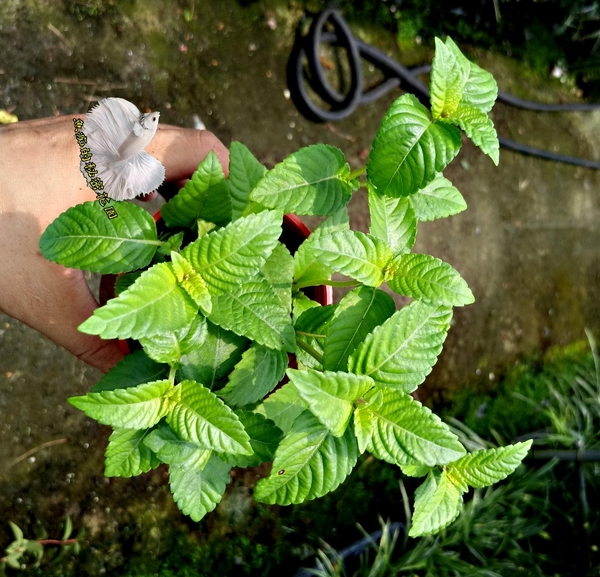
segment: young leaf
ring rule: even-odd
[[[328,335],[324,342],[323,359],[323,369],[333,371],[346,370],[349,357],[358,345],[363,342],[369,333],[388,319],[395,311],[395,303],[389,295],[380,290],[369,287],[359,287],[344,296],[336,308],[333,316],[329,324]]]
[[[453,186],[451,182],[439,173],[427,186],[413,194],[409,199],[415,211],[417,219],[421,221],[429,221],[457,214],[465,210],[467,207],[466,203],[460,192]]]
[[[144,444],[144,440],[149,434],[149,430],[125,429],[115,429],[109,438],[109,442],[105,454],[105,477],[112,477],[116,476],[129,478],[148,471],[158,466],[160,462],[151,450]]]
[[[308,408],[306,403],[300,396],[298,390],[293,383],[289,382],[267,397],[262,404],[257,407],[255,411],[260,414],[271,420],[286,434],[291,430],[293,424],[298,416]]]
[[[480,150],[491,158],[497,167],[499,163],[499,142],[497,134],[492,121],[486,114],[473,107],[462,106],[455,112],[456,118],[454,122],[463,129],[465,133],[469,138]]]
[[[242,356],[242,360],[238,363],[230,374],[228,384],[218,393],[229,406],[242,406],[256,402],[265,397],[282,379],[288,362],[287,354],[283,351],[268,348],[255,342]]]
[[[359,405],[354,412],[354,428],[360,455],[366,451],[374,431],[375,421],[373,414],[366,405]]]
[[[222,167],[218,158],[214,152],[210,151],[206,157],[199,165],[192,177],[178,193],[161,208],[161,214],[167,226],[172,227],[185,227],[192,228],[198,218],[220,225],[225,225],[231,220],[232,210],[229,194]]]
[[[294,291],[292,299],[292,316],[294,324],[296,324],[298,320],[304,312],[312,308],[320,307],[321,305],[317,302],[307,297],[303,292],[299,291]]]
[[[133,285],[116,298],[111,300],[104,306],[95,310],[93,315],[80,325],[79,330],[85,333],[99,335],[104,339],[117,338],[122,339],[149,336],[164,332],[181,329],[189,325],[197,312],[197,307],[185,291],[180,287],[169,263],[162,263],[153,266],[142,274]]]
[[[459,515],[462,505],[462,494],[443,472],[439,477],[436,473],[432,472],[424,483],[416,490],[414,511],[408,536],[415,537],[429,535],[438,532],[449,525]]]
[[[447,467],[446,473],[460,491],[466,492],[469,486],[477,488],[482,488],[502,480],[514,471],[525,457],[532,444],[532,440],[503,447],[485,450],[481,450],[469,453]]]
[[[158,249],[157,253],[166,256],[170,256],[172,252],[178,252],[181,248],[184,238],[184,233],[185,232],[181,231],[168,237],[164,240],[164,244]]]
[[[353,469],[358,457],[356,439],[350,426],[342,437],[335,437],[307,410],[296,419],[290,432],[284,437],[276,451],[270,476],[257,482],[254,493],[256,500],[264,503],[285,505],[299,503],[322,496],[338,487]]]
[[[281,234],[282,215],[278,212],[265,211],[240,218],[224,228],[214,231],[190,244],[181,252],[203,278],[213,296],[238,288],[241,282],[257,274],[276,245]]]
[[[252,454],[249,438],[238,418],[218,397],[201,384],[193,381],[184,381],[175,388],[178,394],[173,396],[175,403],[167,417],[167,421],[171,428],[180,438],[193,442],[222,453],[229,453]]]
[[[324,236],[311,242],[311,248],[316,257],[327,266],[334,270],[357,280],[369,286],[379,286],[383,281],[383,269],[393,257],[389,245],[381,240],[359,231],[342,231],[335,234]]]
[[[143,440],[144,445],[152,451],[160,461],[169,465],[186,468],[186,469],[193,468],[197,470],[203,469],[211,455],[212,451],[198,444],[179,438],[166,423],[162,423],[159,427],[151,431]]]
[[[104,375],[98,383],[92,387],[91,392],[95,393],[103,391],[135,387],[141,384],[153,381],[161,380],[168,376],[169,368],[166,364],[160,364],[149,358],[144,351],[138,350],[126,356]]]
[[[169,412],[171,405],[167,395],[173,386],[169,380],[164,380],[144,384],[129,388],[93,393],[78,397],[72,397],[68,399],[69,403],[83,411],[88,416],[103,424],[110,425],[117,428],[140,429],[150,428]]]
[[[432,63],[430,91],[432,117],[436,119],[443,119],[452,117],[461,102],[465,85],[469,75],[469,70],[461,65],[455,53],[439,39],[435,37],[435,53]]]
[[[192,520],[198,522],[209,512],[213,510],[220,501],[230,479],[229,473],[230,467],[213,454],[203,469],[173,467],[169,467],[169,482],[173,497],[179,509],[185,514],[190,516]]]
[[[434,123],[430,120],[428,110],[411,94],[405,94],[397,99],[388,110],[383,119],[374,141],[367,167],[368,181],[375,187],[377,194],[396,197],[407,196],[422,188],[434,178],[437,172],[441,172],[457,154],[461,145],[460,131],[451,125],[443,123]]]
[[[414,244],[417,230],[417,219],[409,199],[401,197],[397,198],[386,196],[381,196],[368,185],[368,201],[371,220],[369,232],[373,236],[386,242],[391,248],[394,256],[405,253],[410,252]]]
[[[230,146],[230,153],[229,176],[227,182],[231,199],[232,207],[232,219],[234,220],[242,216],[251,203],[250,197],[250,193],[255,187],[266,172],[266,168],[257,160],[246,146],[239,142],[233,141]]]
[[[318,215],[322,216],[332,214],[347,204],[351,197],[352,185],[348,181],[349,169],[342,151],[332,146],[321,144],[315,144],[301,149],[292,154],[268,172],[251,193],[250,198],[265,206],[300,215]]]
[[[429,303],[450,306],[461,306],[474,303],[474,297],[466,282],[455,269],[448,264],[430,255],[413,253],[400,256],[394,260],[394,277],[387,282],[390,289],[399,294]]]
[[[378,384],[409,393],[416,389],[426,378],[436,361],[446,337],[453,311],[445,306],[434,306],[415,301],[399,310],[373,331],[349,358],[348,368],[351,373],[370,375]]]
[[[212,310],[212,303],[210,294],[203,278],[195,271],[190,263],[182,256],[175,252],[171,252],[171,258],[173,270],[180,285],[194,301],[198,306],[204,315],[209,315]]]
[[[294,263],[293,258],[287,248],[282,243],[277,243],[273,251],[261,269],[261,272],[273,289],[288,314],[291,313],[292,299],[292,279]]]
[[[329,431],[334,437],[341,437],[345,432],[351,417],[355,402],[374,386],[373,380],[369,377],[354,375],[349,373],[328,371],[322,372],[309,369],[301,371],[288,368],[287,373],[290,380],[296,387],[300,395],[309,406],[310,410]]]
[[[90,201],[70,208],[56,219],[46,228],[39,241],[40,250],[45,258],[71,268],[76,268],[103,274],[113,274],[130,271],[147,266],[162,242],[157,240],[156,226],[151,215],[141,208],[128,202],[114,202],[118,214],[117,218],[109,219],[103,209],[95,202]]]
[[[268,282],[262,277],[256,277],[252,280],[248,280],[228,293],[223,293],[213,298],[213,309],[210,320],[226,329],[254,340],[270,348],[281,349],[291,352],[295,351],[295,342],[294,333],[289,312],[283,306]]]
[[[375,404],[368,407],[374,421],[373,432],[367,448],[377,457],[393,464],[401,465],[424,464],[432,466],[453,462],[465,454],[465,450],[449,427],[427,408],[407,394],[389,389],[382,389],[383,402],[378,409]]]

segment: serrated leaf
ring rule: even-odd
[[[374,429],[375,421],[373,417],[373,413],[369,410],[365,403],[357,407],[354,412],[354,429],[360,454],[364,453],[366,451],[372,436]]]
[[[202,470],[211,456],[212,451],[196,443],[181,439],[169,426],[163,423],[156,429],[150,432],[144,439],[144,445],[153,451],[160,461],[169,465],[180,467],[187,469],[192,468],[195,470]]]
[[[460,104],[469,73],[468,67],[464,67],[453,51],[438,38],[435,38],[435,53],[432,64],[430,90],[431,106],[432,115],[434,119],[451,117]]]
[[[225,225],[231,220],[232,208],[228,189],[221,164],[214,151],[210,151],[181,190],[161,208],[161,214],[167,226],[172,227],[185,227],[192,228],[199,218],[220,225]]]
[[[323,357],[323,369],[333,371],[346,370],[348,363],[348,359],[358,345],[363,342],[369,333],[388,319],[395,311],[395,303],[389,295],[380,290],[369,287],[358,287],[344,296],[336,308],[334,314],[329,323],[328,336],[324,342]]]
[[[403,465],[400,467],[403,474],[407,476],[417,478],[425,476],[431,472],[431,467],[421,464],[413,465],[407,464],[409,465]]]
[[[302,314],[311,308],[320,307],[321,305],[317,302],[309,298],[303,293],[300,291],[296,291],[293,293],[292,304],[292,318],[295,325]]]
[[[170,256],[174,272],[180,285],[194,301],[198,306],[204,315],[208,316],[212,310],[212,303],[210,294],[203,278],[195,271],[190,263],[182,256],[173,251]]]
[[[260,400],[273,389],[282,380],[288,361],[287,354],[283,351],[268,348],[255,342],[248,350],[243,353],[241,360],[230,374],[228,384],[219,391],[219,395],[229,406],[243,406]]]
[[[430,221],[460,213],[467,208],[466,202],[460,192],[453,186],[451,182],[439,173],[427,186],[413,194],[409,199],[415,211],[417,219],[421,221]]]
[[[256,408],[255,412],[260,414],[271,420],[285,433],[289,432],[297,417],[307,409],[307,403],[301,398],[297,389],[293,383],[289,382],[267,397],[263,403]]]
[[[169,256],[173,252],[178,252],[182,245],[184,238],[184,231],[179,232],[170,236],[164,240],[164,244],[159,248],[157,252],[165,256]]]
[[[179,509],[185,514],[190,516],[192,520],[198,522],[209,512],[213,510],[220,501],[230,479],[229,473],[230,467],[213,454],[206,465],[202,470],[173,467],[169,467],[169,484],[175,501]]]
[[[349,372],[371,376],[377,384],[409,393],[416,389],[426,378],[436,361],[446,337],[453,311],[445,306],[434,306],[416,300],[400,310],[372,332],[350,357],[348,367]]]
[[[440,477],[431,472],[426,481],[415,491],[415,505],[408,536],[415,537],[428,535],[436,533],[449,525],[460,513],[462,506],[462,496],[456,487],[452,484],[443,472]]]
[[[491,158],[497,167],[499,163],[499,140],[493,122],[486,114],[475,108],[467,106],[462,106],[455,112],[455,117],[452,121],[460,126],[473,143],[483,152]]]
[[[41,236],[39,243],[40,250],[45,258],[71,268],[76,268],[103,274],[113,274],[130,271],[147,266],[162,242],[157,240],[156,226],[151,215],[141,208],[131,203],[113,201],[119,217],[109,219],[97,202],[90,201],[69,208],[50,224]]]
[[[282,214],[278,212],[264,211],[259,213],[240,218],[224,228],[212,232],[200,238],[186,247],[182,254],[205,281],[211,294],[216,296],[237,288],[245,280],[256,275],[277,244],[281,231]]]
[[[452,266],[430,255],[413,253],[400,256],[393,261],[394,277],[387,282],[390,289],[399,294],[429,303],[450,306],[461,306],[473,303],[475,299],[466,282]]]
[[[309,406],[310,410],[334,437],[341,437],[346,430],[354,408],[353,403],[361,397],[374,386],[373,380],[369,377],[354,375],[349,373],[328,371],[322,372],[314,370],[301,370],[288,369],[287,374],[290,380],[296,387],[300,395]]]
[[[229,453],[252,454],[248,436],[238,418],[215,394],[199,383],[187,380],[180,383],[177,388],[178,395],[173,397],[174,405],[167,416],[167,422],[172,429],[180,438],[193,442],[222,453]]]
[[[323,263],[335,271],[355,279],[369,286],[379,286],[384,280],[383,270],[392,257],[391,249],[386,243],[370,235],[357,231],[341,231],[334,234],[324,236],[312,242],[311,247],[316,257]]]
[[[118,389],[93,393],[82,396],[68,398],[69,403],[83,411],[86,415],[105,425],[110,425],[117,428],[140,429],[150,428],[169,412],[171,406],[168,394],[172,387],[170,380],[161,380],[124,389]]]
[[[417,219],[409,199],[402,197],[396,198],[379,195],[369,185],[368,196],[368,202],[371,221],[369,231],[371,235],[384,241],[389,245],[394,256],[405,253],[410,252],[415,242],[417,230]]]
[[[105,454],[105,477],[111,477],[116,476],[128,478],[148,471],[158,466],[160,462],[149,448],[144,444],[144,440],[149,434],[149,430],[125,429],[115,429],[110,436],[107,448]]]
[[[466,492],[469,486],[476,488],[482,488],[495,483],[505,478],[513,472],[525,457],[532,444],[532,440],[503,447],[476,451],[468,454],[448,466],[446,470],[447,475],[460,491]]]
[[[95,310],[93,315],[78,327],[80,331],[90,334],[98,335],[105,339],[117,338],[122,339],[149,336],[163,332],[174,331],[188,326],[199,309],[183,288],[180,287],[169,263],[162,263],[153,266],[142,274],[130,287],[116,298],[109,301],[106,305]]]
[[[314,144],[300,149],[278,164],[263,177],[249,197],[265,206],[300,215],[318,215],[322,216],[332,214],[348,204],[352,193],[352,186],[347,179],[350,171],[342,151],[332,146],[321,144]]]
[[[324,344],[328,334],[328,327],[337,306],[338,305],[328,305],[308,308],[295,322],[296,338],[303,341],[311,347],[318,353],[322,355]],[[321,368],[321,364],[313,357],[298,347],[296,353],[298,361],[312,368]]]
[[[464,455],[465,451],[457,437],[441,419],[406,393],[389,389],[382,389],[383,402],[379,409],[372,405],[368,408],[374,421],[373,432],[367,448],[377,457],[393,464],[402,465],[426,464],[431,467],[452,462]]]
[[[277,449],[269,477],[259,480],[253,493],[257,501],[283,505],[299,503],[325,495],[339,486],[353,469],[358,457],[356,439],[350,426],[342,437],[335,437],[307,410],[297,418],[291,430],[283,439]]]
[[[422,188],[434,178],[437,172],[441,172],[457,154],[461,145],[460,131],[451,125],[443,123],[433,123],[426,108],[411,94],[405,94],[396,100],[386,112],[374,141],[367,167],[368,181],[375,187],[377,194],[396,197],[407,196]]]
[[[230,146],[230,151],[229,176],[227,181],[232,205],[232,219],[234,220],[242,216],[251,203],[250,197],[250,193],[261,179],[266,172],[266,168],[257,160],[246,146],[239,142],[233,141]]]
[[[294,260],[287,248],[283,244],[278,243],[262,267],[261,272],[270,285],[288,314],[291,313],[292,299],[292,283]]]
[[[115,281],[114,290],[114,296],[118,296],[133,284],[139,277],[143,271],[137,271],[135,272],[118,275]]]
[[[169,370],[168,364],[160,364],[149,358],[144,351],[138,350],[128,355],[120,361],[102,377],[100,381],[93,386],[90,392],[94,393],[98,392],[118,389],[135,387],[141,384],[153,381],[157,381],[167,377]]]

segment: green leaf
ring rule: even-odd
[[[194,301],[198,306],[204,315],[210,315],[212,308],[212,303],[210,294],[203,278],[195,271],[190,263],[182,256],[175,252],[171,252],[171,257],[173,270],[180,285]]]
[[[286,247],[282,244],[278,243],[271,254],[267,259],[261,270],[262,273],[273,289],[288,314],[291,313],[292,301],[292,282],[294,261],[292,256]]]
[[[447,475],[460,491],[466,492],[469,486],[481,488],[491,485],[505,478],[513,472],[525,457],[531,446],[532,440],[503,447],[476,451],[468,454],[448,466],[446,470]]]
[[[346,370],[348,363],[348,359],[358,345],[362,343],[370,332],[388,319],[395,311],[395,303],[389,295],[380,290],[369,287],[358,287],[344,296],[336,308],[329,325],[327,338],[324,342],[323,357],[323,368],[330,371]]]
[[[377,457],[393,464],[404,465],[425,464],[431,467],[437,465],[453,462],[465,454],[465,449],[459,442],[457,437],[441,419],[406,393],[389,389],[382,389],[382,406],[372,405],[368,407],[374,422],[373,432],[367,448]]]
[[[199,164],[198,168],[177,195],[167,202],[161,209],[161,214],[167,226],[172,227],[185,227],[192,228],[198,218],[207,221],[220,225],[225,225],[231,220],[232,210],[231,202],[222,167],[218,158],[214,152],[210,151],[204,160]]]
[[[417,388],[431,371],[441,350],[449,328],[453,310],[443,306],[433,306],[416,300],[395,313],[384,323],[375,329],[355,351],[350,357],[348,366],[349,372],[371,376],[377,384],[409,393]]]
[[[197,307],[184,289],[180,287],[169,263],[162,263],[153,266],[141,275],[134,284],[116,298],[111,300],[104,306],[95,310],[93,315],[79,326],[79,330],[86,333],[98,335],[105,339],[117,338],[121,339],[138,338],[181,329],[189,325],[197,312]]]
[[[213,454],[205,467],[201,470],[190,468],[169,467],[169,482],[173,497],[179,509],[185,514],[190,516],[192,520],[198,522],[209,512],[213,510],[220,501],[230,479],[229,472],[231,467],[223,462]]]
[[[160,462],[149,448],[144,444],[144,440],[149,434],[149,430],[125,429],[115,429],[109,438],[109,442],[105,454],[105,477],[112,477],[116,476],[128,478],[148,471],[158,466]]]
[[[265,211],[240,218],[224,228],[212,232],[200,238],[186,247],[182,255],[188,260],[205,281],[212,295],[218,295],[238,288],[240,283],[257,274],[277,244],[281,231],[282,216],[280,212]]]
[[[295,324],[296,338],[306,343],[322,356],[324,344],[328,334],[329,324],[334,314],[337,305],[328,305],[309,308],[298,318]],[[309,367],[316,368],[322,367],[319,362],[307,353],[298,347],[296,353],[298,361]]]
[[[184,238],[184,232],[180,230],[180,232],[172,235],[164,239],[164,244],[159,248],[157,252],[162,255],[166,256],[170,256],[173,251],[178,253],[181,248]]]
[[[135,272],[118,275],[115,281],[114,290],[114,296],[118,296],[133,284],[141,275],[143,271],[137,271]]]
[[[251,193],[250,198],[265,206],[300,215],[325,215],[332,214],[348,204],[352,193],[352,185],[348,181],[349,169],[342,151],[332,146],[321,144],[315,144],[301,149],[292,154],[268,172]]]
[[[342,437],[335,437],[307,410],[297,418],[291,430],[283,439],[277,449],[269,477],[259,480],[253,493],[257,501],[272,504],[286,505],[299,503],[322,496],[337,488],[351,472],[358,458],[356,439],[350,426]]]
[[[242,353],[248,346],[248,340],[208,321],[206,322],[207,332],[202,341],[202,346],[194,348],[180,358],[181,366],[177,372],[177,380],[193,380],[202,383],[211,390],[218,388],[218,384],[227,376],[242,357]]]
[[[492,120],[484,113],[475,108],[466,106],[462,106],[457,110],[455,123],[463,129],[465,133],[477,147],[491,158],[497,167],[499,163],[499,140]]]
[[[466,282],[452,266],[430,255],[413,253],[400,256],[394,260],[394,277],[387,282],[390,289],[399,294],[411,297],[425,302],[450,306],[461,306],[473,303],[475,299]]]
[[[117,428],[139,429],[150,428],[169,412],[171,404],[167,394],[173,388],[170,380],[161,380],[124,389],[118,389],[96,393],[89,393],[83,396],[69,398],[69,403],[83,411],[88,416],[103,424],[110,425]]]
[[[309,406],[310,410],[329,431],[334,437],[341,437],[346,430],[354,408],[353,403],[361,397],[374,386],[373,380],[369,377],[354,375],[349,373],[328,371],[322,372],[309,369],[301,371],[288,368],[287,373],[290,380],[296,387],[300,395]]]
[[[283,377],[288,361],[285,351],[271,349],[254,342],[248,350],[244,352],[241,360],[230,374],[228,384],[218,393],[229,406],[241,406],[253,403],[262,399],[267,394],[274,389]]]
[[[164,364],[160,364],[148,357],[144,351],[138,350],[128,355],[120,361],[102,377],[100,381],[92,387],[91,392],[95,393],[103,391],[135,387],[141,384],[153,381],[157,381],[167,377],[169,372],[169,367]]]
[[[299,291],[295,291],[293,294],[292,303],[292,316],[294,324],[295,324],[301,315],[305,312],[311,308],[320,307],[321,305],[317,302],[307,297],[303,292]]]
[[[441,172],[457,154],[461,145],[460,131],[449,124],[431,122],[427,109],[411,94],[405,94],[396,100],[385,114],[374,141],[367,167],[368,181],[375,187],[377,194],[396,197],[407,196],[422,188],[434,178],[437,172]]]
[[[255,411],[273,421],[284,433],[288,433],[291,429],[293,424],[298,416],[306,410],[307,404],[300,396],[298,390],[293,383],[289,382],[267,397],[263,403],[257,407]]]
[[[145,446],[155,453],[157,458],[162,462],[172,466],[182,467],[187,469],[192,468],[196,470],[202,470],[211,456],[212,451],[196,443],[184,440],[177,436],[165,422],[157,428],[150,432],[143,441]]]
[[[409,252],[413,246],[416,238],[417,228],[417,219],[409,199],[401,197],[397,198],[379,195],[369,185],[368,200],[371,222],[369,231],[371,235],[386,242],[391,248],[394,256]]]
[[[46,228],[39,241],[40,250],[45,258],[71,268],[76,268],[103,274],[113,274],[130,271],[148,266],[161,242],[157,240],[156,226],[151,215],[141,208],[131,203],[113,201],[119,217],[109,219],[97,202],[90,201],[70,208],[56,219]]]
[[[460,192],[453,186],[451,182],[439,173],[427,186],[413,194],[409,199],[415,211],[417,219],[421,221],[429,221],[450,216],[464,211],[467,207],[466,203]]]
[[[249,442],[249,438],[237,416],[213,393],[199,383],[192,381],[183,381],[175,388],[178,394],[173,396],[175,403],[167,417],[167,421],[173,431],[183,439],[193,442],[222,453],[230,453],[253,454]]]
[[[436,119],[444,119],[452,117],[461,102],[465,85],[468,79],[469,73],[468,68],[463,67],[453,50],[442,42],[439,38],[435,38],[435,53],[432,63],[430,91],[432,117]]]
[[[416,465],[403,465],[400,467],[403,474],[407,476],[417,478],[425,476],[430,473],[432,469],[426,465],[420,464]]]
[[[449,525],[460,513],[462,506],[462,495],[443,472],[440,476],[431,472],[426,481],[415,491],[415,505],[408,536],[415,537],[428,535],[436,533]]]
[[[335,234],[324,236],[311,243],[311,247],[316,257],[327,266],[338,272],[370,286],[378,286],[384,281],[383,270],[393,256],[388,244],[370,235],[357,231],[342,231]]]
[[[354,428],[360,454],[364,453],[366,451],[374,431],[375,420],[371,411],[364,405],[359,405],[354,412]]]
[[[231,293],[221,294],[213,298],[213,311],[210,317],[211,321],[242,336],[250,338],[270,348],[277,349],[283,349],[293,353],[295,349],[295,342],[294,333],[289,312],[284,308],[268,282],[262,277],[257,277],[253,280],[247,281]]]
[[[234,220],[243,215],[247,208],[251,205],[250,194],[266,172],[266,168],[257,160],[246,146],[239,142],[233,141],[230,146],[230,157],[228,185],[232,206],[232,219]]]

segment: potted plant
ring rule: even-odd
[[[418,221],[449,216],[467,208],[461,195],[441,173],[461,148],[461,130],[497,164],[499,142],[488,114],[498,91],[492,76],[467,60],[451,40],[437,41],[431,76],[431,112],[409,93],[398,98],[384,115],[365,167],[351,171],[340,149],[320,143],[302,148],[267,171],[242,143],[232,142],[228,180],[214,153],[201,162],[194,176],[161,210],[167,233],[158,235],[154,219],[141,208],[125,202],[113,202],[114,218],[96,202],[74,206],[58,217],[43,234],[39,243],[44,257],[64,265],[106,274],[122,273],[116,284],[117,295],[80,326],[81,331],[106,338],[136,339],[142,348],[116,365],[88,394],[69,400],[87,415],[113,428],[106,451],[106,475],[130,477],[166,463],[173,497],[181,510],[197,521],[214,508],[224,493],[231,467],[250,467],[272,461],[271,472],[254,487],[254,498],[265,503],[292,504],[322,496],[340,486],[364,451],[398,466],[405,474],[425,479],[416,492],[411,536],[437,533],[458,515],[467,487],[483,487],[507,477],[524,458],[530,443],[468,453],[447,425],[411,396],[434,366],[451,323],[452,307],[470,304],[475,298],[455,268],[430,255],[412,253]],[[325,216],[325,220],[292,254],[280,241],[283,213]],[[371,221],[369,233],[350,230],[346,204],[360,187],[367,190]],[[321,285],[352,287],[337,305],[320,305],[302,291]],[[397,311],[393,299],[379,287],[385,283],[393,291],[414,299]],[[297,368],[289,368],[289,355],[295,355]],[[331,280],[334,271],[350,280]]]

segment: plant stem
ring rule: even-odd
[[[173,385],[175,380],[176,370],[177,370],[175,365],[174,365],[170,367],[170,371],[168,379]]]
[[[321,354],[312,347],[300,339],[296,339],[296,343],[299,347],[310,355],[322,365],[323,359]]]
[[[357,178],[366,173],[367,168],[366,165],[363,166],[351,172],[348,177],[348,180],[353,180]]]
[[[309,280],[302,282],[297,283],[293,285],[293,289],[296,290],[312,286],[318,286],[325,285],[335,287],[353,287],[357,286],[362,283],[355,281],[337,281],[322,279],[318,279],[316,280]]]
[[[298,335],[315,338],[319,338],[323,339],[326,338],[326,335],[320,334],[310,333],[302,331],[296,331],[297,336]]]

